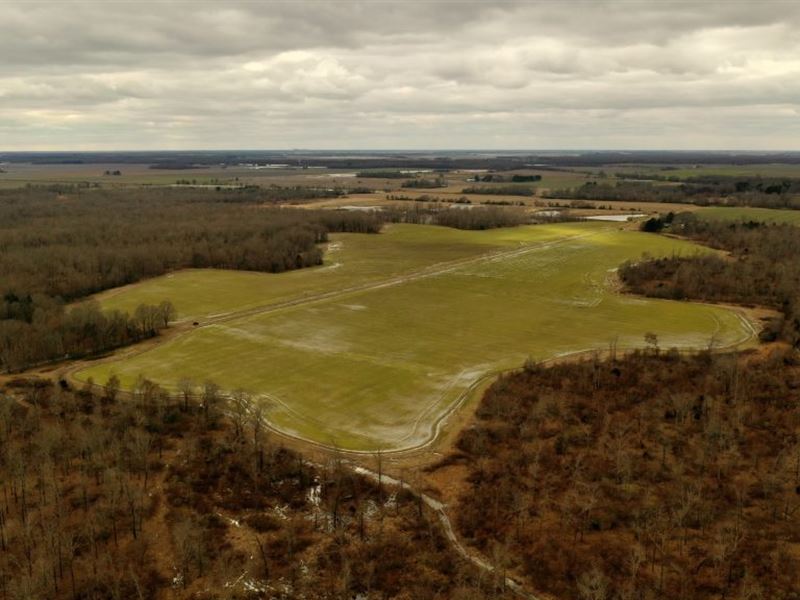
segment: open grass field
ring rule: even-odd
[[[148,298],[172,297],[183,317],[227,313],[200,321],[203,325],[146,351],[92,364],[77,373],[77,379],[103,382],[114,372],[128,388],[142,375],[171,388],[185,375],[199,382],[210,378],[227,390],[242,387],[260,396],[273,426],[306,439],[351,450],[403,449],[423,444],[434,436],[442,419],[486,375],[521,365],[526,358],[544,359],[579,350],[605,347],[616,337],[621,348],[641,345],[645,331],[657,333],[662,347],[706,346],[712,337],[722,346],[749,339],[751,330],[738,314],[722,307],[640,299],[615,292],[613,270],[624,260],[639,258],[644,251],[654,255],[698,252],[690,243],[624,229],[604,223],[573,223],[476,232],[396,224],[380,235],[336,235],[325,267],[278,275],[201,271],[191,271],[144,283],[103,298],[104,305],[121,307]]]
[[[548,242],[559,239],[570,231],[581,232],[581,224],[572,228],[558,227],[515,228],[478,232],[431,226],[394,225],[387,227],[381,235],[355,234],[332,234],[326,251],[323,266],[277,274],[219,270],[185,270],[107,292],[96,296],[104,309],[117,309],[130,312],[141,303],[156,303],[168,297],[177,308],[179,319],[216,317],[233,312],[311,298],[323,294],[405,277],[411,274],[419,275],[488,254],[516,248],[523,244]]]
[[[696,210],[696,214],[704,218],[712,219],[738,221],[740,220],[769,222],[778,223],[787,223],[800,225],[800,210],[785,210],[762,208],[740,207],[709,207]]]

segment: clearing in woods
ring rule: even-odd
[[[183,271],[99,296],[104,307],[128,309],[137,304],[171,298],[183,319],[197,319],[201,326],[145,351],[94,363],[76,374],[78,379],[103,383],[113,373],[130,389],[141,375],[174,390],[181,377],[215,381],[227,392],[239,387],[258,395],[273,426],[289,434],[342,449],[368,451],[412,448],[432,440],[442,419],[469,394],[470,389],[485,376],[522,365],[526,358],[543,359],[590,348],[604,348],[616,337],[620,348],[642,345],[644,332],[657,333],[661,347],[705,347],[711,339],[721,346],[745,342],[753,331],[739,314],[724,307],[645,299],[619,294],[614,290],[614,269],[624,261],[642,256],[705,251],[687,242],[625,229],[606,223],[572,223],[480,231],[461,231],[433,226],[391,225],[380,235],[334,234],[323,267],[275,275],[211,270]]]

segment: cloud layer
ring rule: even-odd
[[[0,33],[0,150],[31,149],[336,148],[579,148],[800,149],[800,4],[793,1],[741,2],[598,1],[486,2],[433,1],[127,2],[66,2],[4,2]]]

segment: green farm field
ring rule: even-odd
[[[417,274],[452,266],[460,262],[515,248],[527,244],[554,241],[568,235],[580,235],[586,232],[585,223],[571,226],[538,226],[534,228],[514,228],[477,232],[422,225],[395,225],[387,227],[380,235],[358,234],[333,234],[326,250],[323,266],[277,274],[205,269],[201,270],[186,270],[148,280],[142,283],[115,289],[96,296],[104,309],[131,312],[141,303],[152,304],[168,298],[175,304],[180,320],[216,317],[244,310],[313,298],[319,295],[390,280],[413,273]]]
[[[416,447],[433,439],[447,414],[470,396],[470,388],[487,376],[522,364],[527,357],[546,359],[581,350],[606,347],[615,338],[621,348],[642,345],[644,332],[656,332],[662,347],[705,347],[712,338],[721,346],[745,342],[753,331],[738,313],[721,307],[644,299],[619,294],[614,290],[614,269],[626,259],[702,251],[689,243],[600,223],[575,223],[473,232],[414,225],[393,225],[380,235],[336,234],[323,267],[279,275],[206,271],[188,271],[149,281],[100,298],[104,306],[124,308],[142,301],[171,297],[183,318],[197,318],[202,325],[145,351],[94,363],[75,374],[78,379],[101,383],[115,373],[129,389],[141,375],[174,389],[179,378],[212,379],[228,391],[241,387],[261,397],[272,425],[283,432],[326,445],[357,451],[393,450]]]

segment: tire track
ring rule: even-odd
[[[493,262],[524,255],[532,251],[560,246],[570,242],[595,236],[605,231],[605,228],[587,233],[579,234],[538,243],[528,244],[510,249],[497,251],[466,258],[440,263],[415,271],[386,279],[369,282],[313,295],[212,316],[193,329],[263,314],[268,314],[302,306],[306,306],[359,294],[364,292],[387,288],[452,272],[464,267],[489,262]]]

